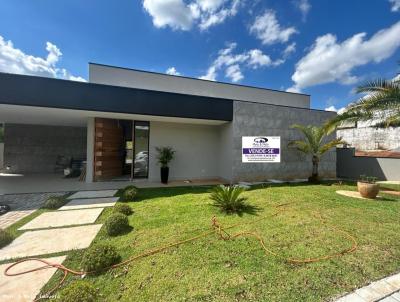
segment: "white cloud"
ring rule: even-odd
[[[244,78],[243,74],[241,72],[240,68],[238,64],[234,64],[236,65],[227,66],[229,67],[226,70],[226,77],[231,79],[234,83],[238,82]]]
[[[237,14],[239,6],[243,0],[193,0],[189,2],[182,0],[143,0],[143,8],[152,16],[154,27],[163,28],[168,26],[175,30],[189,30],[196,24],[201,30],[205,30],[212,26],[222,23],[229,17],[233,17]]]
[[[175,67],[171,67],[166,70],[166,74],[179,76],[182,74],[178,72]]]
[[[290,44],[285,48],[285,49],[283,53],[283,56],[286,58],[290,55],[296,51],[296,43],[294,42]]]
[[[219,70],[225,70],[225,77],[229,78],[232,82],[237,82],[241,81],[244,77],[242,73],[241,69],[246,67],[250,67],[254,69],[270,66],[277,66],[283,63],[285,61],[281,59],[274,61],[268,56],[258,49],[254,49],[237,54],[233,53],[237,46],[237,43],[229,43],[226,48],[222,49],[218,52],[218,56],[211,65],[208,69],[206,74],[198,78],[202,79],[215,81],[217,78]]]
[[[265,13],[256,17],[255,21],[250,28],[250,32],[254,34],[257,38],[261,40],[263,44],[267,44],[268,45],[278,43],[284,43],[288,41],[293,34],[297,33],[296,27],[290,27],[284,28],[277,22],[276,14],[274,10],[266,10]]]
[[[389,1],[392,5],[391,10],[392,12],[396,12],[400,11],[400,0],[389,0]]]
[[[295,6],[299,9],[302,14],[302,18],[304,22],[305,21],[309,12],[311,8],[311,3],[310,5],[309,0],[297,0],[295,1],[294,2]]]
[[[81,77],[74,76],[65,69],[56,66],[59,61],[62,54],[58,47],[50,42],[46,42],[46,49],[48,53],[46,58],[38,57],[26,54],[21,50],[15,47],[11,41],[7,41],[0,35],[0,71],[2,72],[22,74],[58,78],[80,81],[87,81]]]
[[[333,105],[331,106],[330,106],[326,108],[325,107],[325,111],[338,112],[336,113],[341,114],[347,109],[344,107],[342,107],[338,109]]]
[[[144,0],[143,5],[144,9],[152,16],[154,26],[161,28],[168,26],[174,29],[189,30],[192,26],[194,18],[192,9],[181,0]]]
[[[296,69],[292,77],[295,85],[290,90],[300,91],[304,88],[320,84],[336,82],[344,84],[353,84],[358,81],[357,77],[351,74],[352,70],[357,67],[372,62],[378,63],[392,55],[400,45],[400,21],[389,28],[381,30],[375,34],[368,40],[366,38],[366,33],[359,33],[346,40],[341,43],[337,41],[337,37],[332,34],[328,34],[318,37],[308,53],[296,64]]]

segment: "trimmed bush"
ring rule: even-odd
[[[136,196],[138,192],[138,189],[134,186],[128,186],[123,190],[121,198],[122,201],[133,201]]]
[[[128,217],[125,215],[121,213],[114,213],[108,217],[104,224],[107,234],[111,236],[116,236],[122,233],[128,229],[129,227]]]
[[[132,208],[129,206],[125,204],[122,204],[118,203],[114,206],[113,211],[115,213],[121,213],[128,216],[132,214],[133,212]]]
[[[14,237],[10,232],[6,230],[0,229],[0,248],[1,248],[7,245],[13,241]]]
[[[82,268],[85,272],[93,272],[97,274],[103,272],[107,268],[119,262],[121,258],[117,251],[116,251],[115,247],[109,244],[95,244],[88,248],[85,252],[83,256],[81,264]],[[74,301],[79,301],[78,299]]]
[[[42,208],[49,209],[57,209],[61,207],[66,203],[66,199],[62,196],[57,197],[55,196],[51,197],[49,197],[45,203],[42,207]]]
[[[58,294],[57,301],[60,302],[68,302],[72,301],[89,302],[95,302],[99,300],[99,296],[95,287],[87,281],[76,281],[61,290]]]

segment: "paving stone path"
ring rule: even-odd
[[[44,193],[24,194],[20,194],[0,195],[0,204],[6,204],[10,206],[12,210],[7,213],[0,216],[0,228],[6,228],[23,218],[29,215],[41,207],[47,199],[51,196],[62,196],[69,193],[67,192],[61,192],[59,193]]]
[[[335,302],[375,302],[379,301],[384,302],[400,302],[400,272],[399,274],[393,275],[372,283],[349,294],[340,298]]]

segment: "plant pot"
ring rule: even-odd
[[[357,184],[358,191],[362,197],[371,199],[375,199],[379,192],[379,184],[374,183],[370,183],[358,181]]]
[[[169,167],[161,167],[161,182],[165,184],[169,183],[168,182],[169,174]]]

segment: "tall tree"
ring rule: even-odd
[[[321,126],[321,127],[309,125],[307,126],[295,124],[290,127],[299,130],[304,136],[304,140],[297,140],[289,142],[289,146],[294,147],[299,151],[305,154],[312,156],[312,175],[308,178],[309,182],[319,182],[319,164],[323,155],[331,149],[337,146],[346,143],[340,138],[338,138],[329,140],[328,137],[332,132],[329,127]]]

